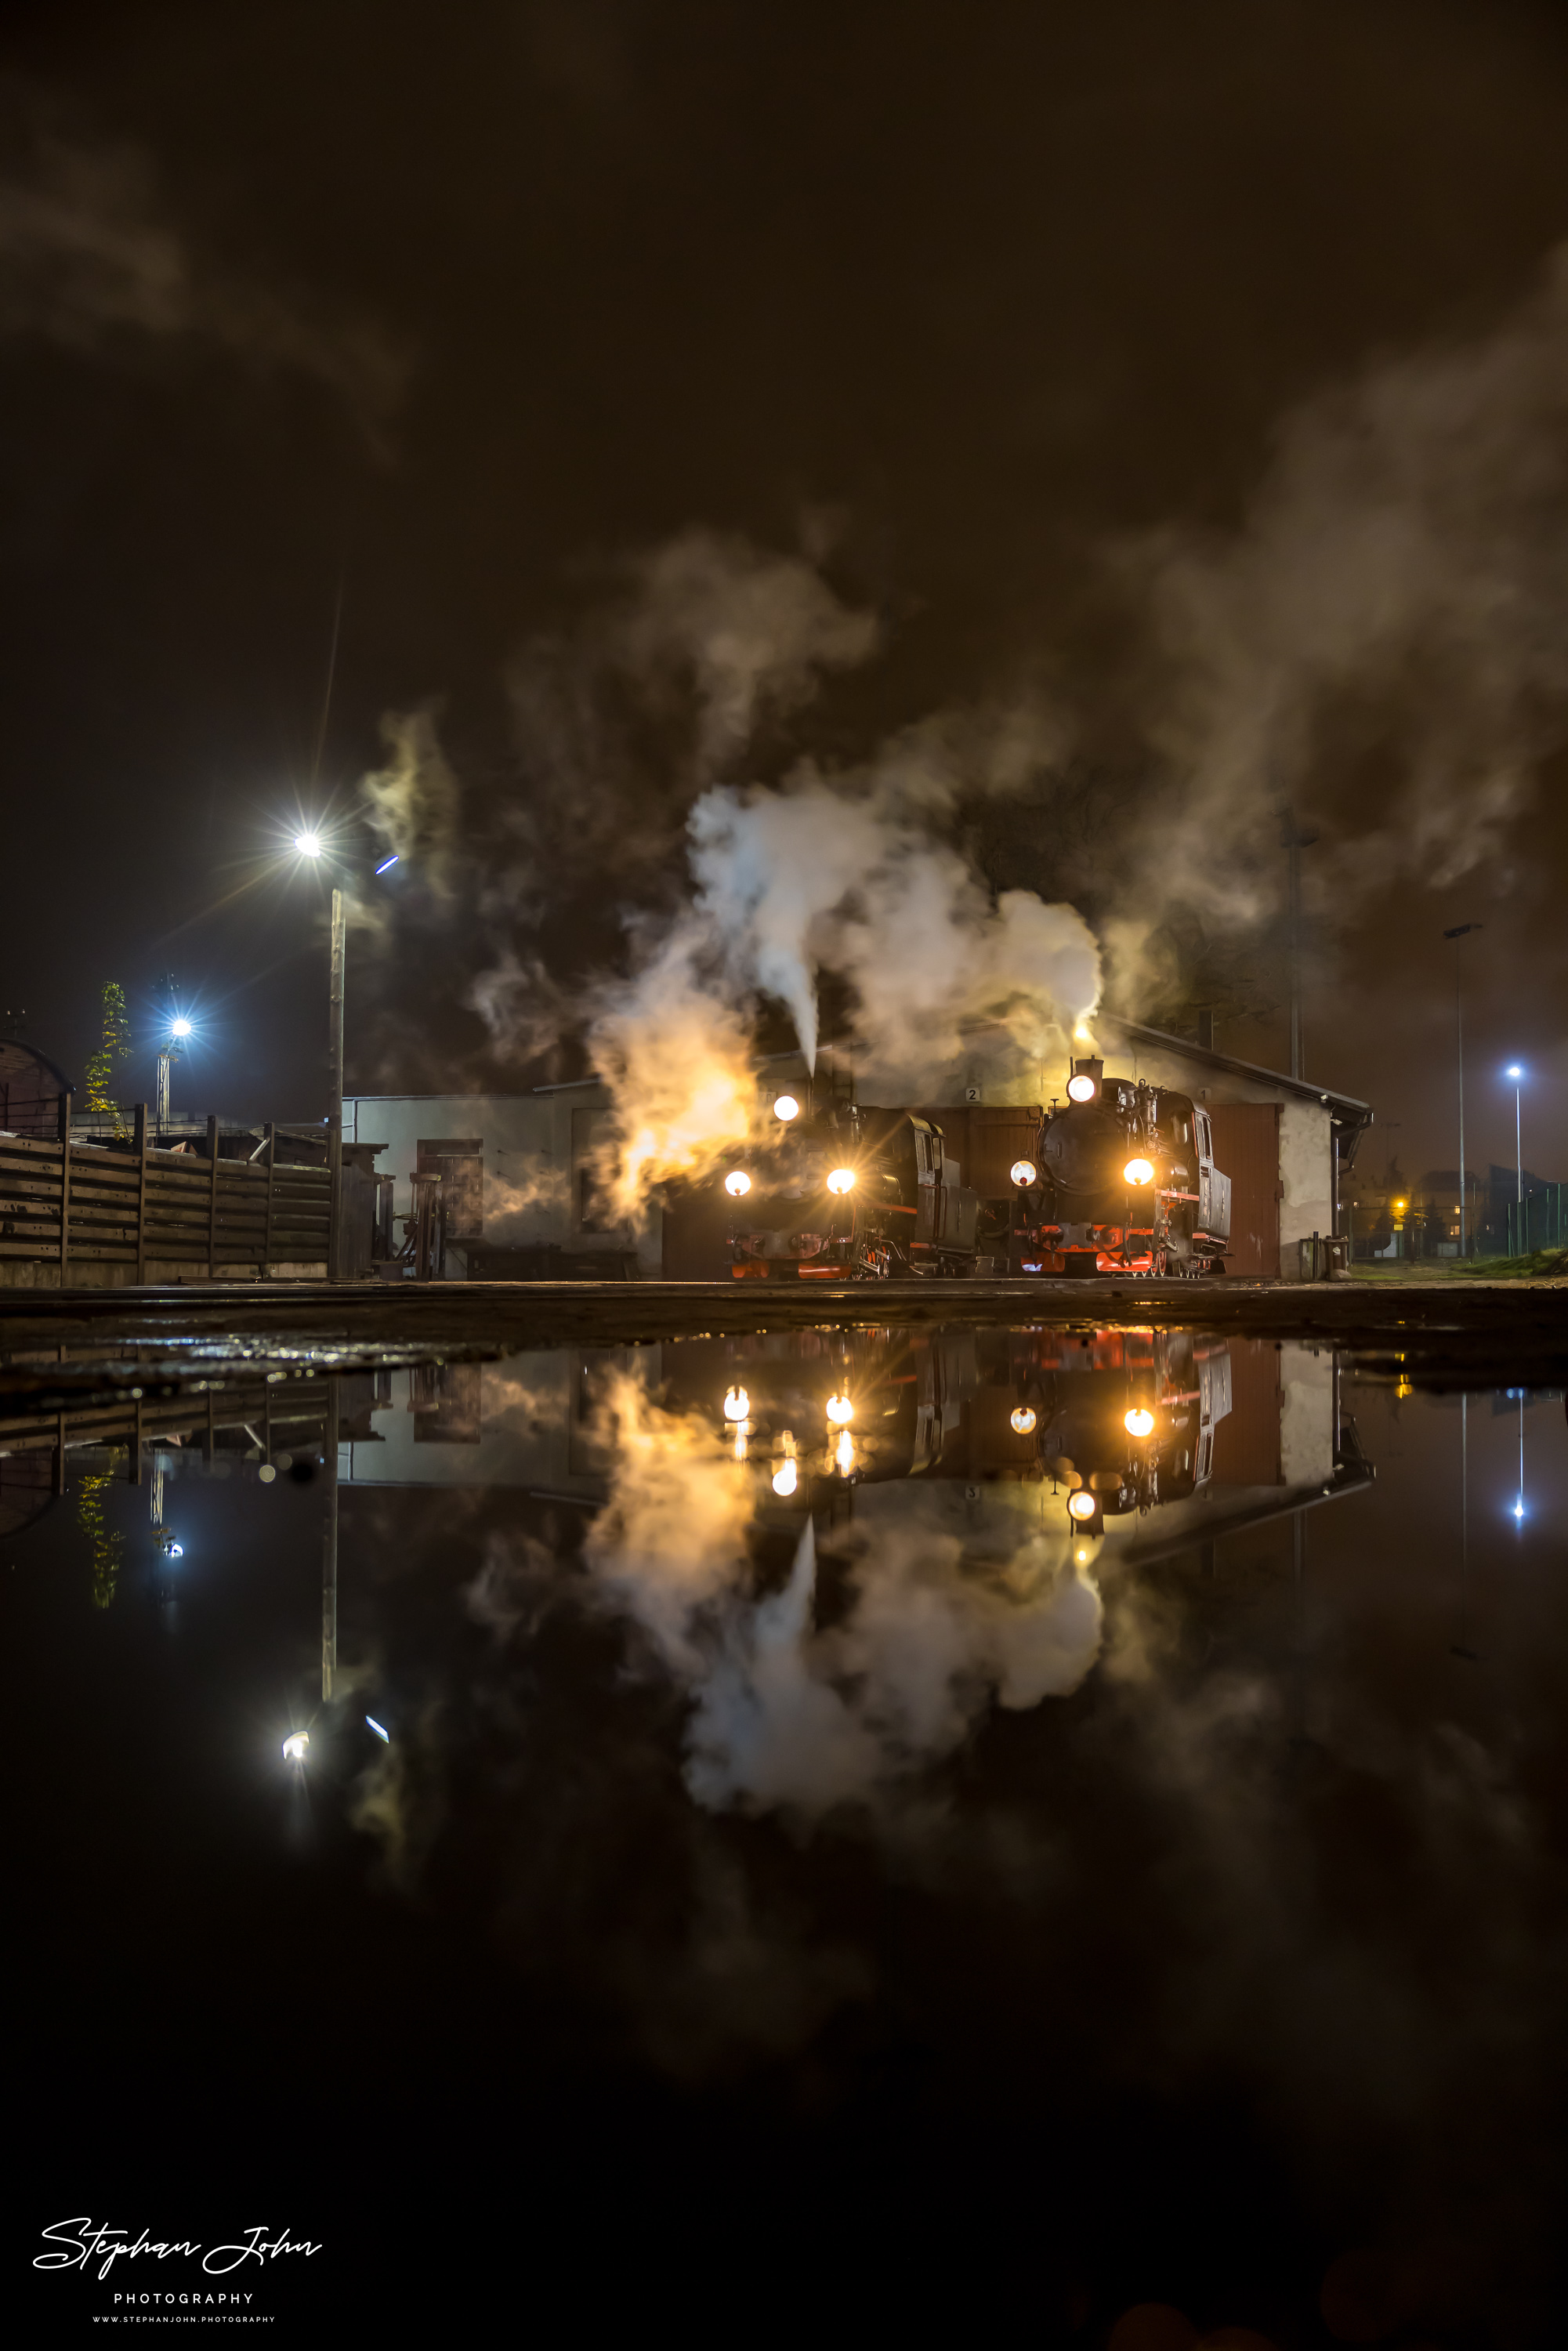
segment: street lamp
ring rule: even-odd
[[[333,885],[331,900],[329,1052],[329,1109],[328,1122],[328,1158],[330,1189],[330,1213],[328,1272],[330,1282],[340,1279],[340,1205],[342,1154],[344,1040],[344,999],[346,960],[346,919],[342,889]],[[293,848],[301,858],[316,862],[329,858],[329,844],[323,833],[308,826],[293,836]],[[399,862],[395,854],[373,869],[379,875]]]
[[[1520,1064],[1509,1065],[1505,1074],[1515,1083],[1516,1107],[1516,1203],[1522,1210],[1522,1176],[1521,1094],[1522,1079],[1525,1073]],[[1521,1238],[1519,1245],[1521,1254],[1526,1244]],[[1523,1219],[1521,1215],[1520,1222],[1522,1228]]]
[[[1444,930],[1443,937],[1455,943],[1456,999],[1458,1032],[1458,1087],[1459,1157],[1458,1178],[1459,1206],[1459,1257],[1462,1261],[1467,1256],[1467,1201],[1464,1144],[1462,986],[1462,964],[1458,943],[1468,935],[1483,927],[1481,924],[1467,923]]]

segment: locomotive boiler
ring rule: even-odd
[[[1166,1087],[1105,1076],[1101,1059],[1085,1057],[1072,1061],[1065,1105],[1052,1104],[1040,1123],[1032,1155],[1015,1164],[1008,1254],[1009,1273],[1025,1276],[1198,1276],[1223,1272],[1230,1226],[1230,1180],[1215,1165],[1209,1117],[1190,1097]]]
[[[873,1279],[912,1274],[968,1275],[976,1272],[979,1197],[959,1181],[959,1165],[946,1155],[941,1127],[917,1114],[837,1102],[814,1113],[786,1093],[774,1102],[774,1132],[759,1147],[738,1156],[721,1180],[731,1207],[727,1238],[733,1277],[738,1279]]]

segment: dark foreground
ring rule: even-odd
[[[1017,2340],[1073,2351],[1319,2351],[1347,2341],[1438,2351],[1529,2351],[1564,2340],[1560,2216],[1568,2168],[1560,1959],[1568,1928],[1568,1294],[1562,1289],[923,1284],[800,1292],[679,1285],[33,1295],[0,1312],[0,1526],[14,1917],[13,2261],[28,2341],[76,2340],[107,2319],[266,2324],[278,2339],[594,2339],[612,2332]],[[92,2225],[201,2249],[38,2271]]]

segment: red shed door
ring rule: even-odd
[[[1280,1276],[1279,1105],[1270,1103],[1209,1103],[1206,1104],[1212,1126],[1216,1165],[1231,1180],[1231,1238],[1224,1260],[1231,1274]]]

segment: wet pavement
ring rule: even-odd
[[[29,2149],[24,2236],[69,2215],[207,2241],[263,2222],[324,2250],[255,2265],[257,2315],[471,2331],[495,2292],[535,2332],[660,2319],[705,2330],[949,2325],[1128,2351],[1229,2325],[1279,2346],[1554,2344],[1561,2335],[1568,1457],[1563,1291],[1443,1292],[1432,1311],[1333,1288],[1050,1299],[897,1297],[735,1301],[665,1284],[520,1299],[406,1298],[29,1300],[0,1326],[0,1502],[24,2031],[18,2136]],[[69,2280],[82,2325],[177,2274],[151,2258]]]

